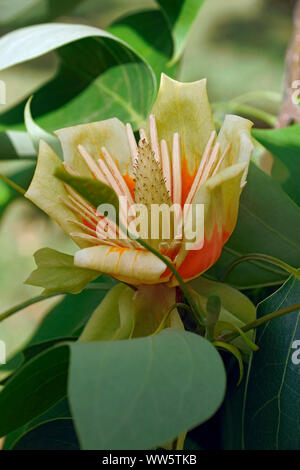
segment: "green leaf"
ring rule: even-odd
[[[174,45],[173,62],[176,62],[180,57],[186,44],[188,35],[197,17],[204,0],[157,0],[157,2],[161,7],[166,16],[171,27],[174,40]]]
[[[238,348],[237,348],[231,344],[223,342],[224,341],[216,341],[213,343],[217,348],[222,349],[230,353],[235,357],[238,362],[240,374],[239,377],[237,384],[239,386],[242,381],[244,373],[244,369],[242,356]]]
[[[132,306],[132,298],[135,291],[131,288],[124,284],[120,284],[111,289],[102,302],[92,315],[83,332],[80,337],[80,341],[88,342],[86,341],[114,340],[129,339],[132,335],[135,324],[134,312]]]
[[[30,107],[31,103],[33,97],[31,96],[27,102],[25,108],[24,117],[26,129],[34,147],[37,154],[39,150],[39,143],[41,139],[47,142],[53,149],[56,153],[58,155],[62,158],[62,150],[61,145],[58,138],[54,135],[47,132],[36,124],[33,120]]]
[[[67,295],[57,304],[52,308],[42,321],[38,328],[35,332],[29,343],[29,346],[41,343],[45,341],[54,340],[61,340],[67,337],[76,337],[79,331],[82,329],[93,312],[96,309],[103,299],[107,291],[95,289],[81,292],[80,294],[74,295]]]
[[[227,368],[227,386],[226,395],[220,411],[220,418],[221,450],[242,450],[242,431],[243,427],[242,418],[243,401],[245,390],[246,382],[245,378],[239,386],[237,386],[236,381],[235,365],[236,363],[232,360]],[[247,370],[248,366],[245,364],[246,368],[245,375],[247,375]]]
[[[280,183],[282,187],[291,197],[296,203],[300,205],[300,191],[299,187],[300,173],[300,124],[295,125],[280,129],[254,129],[252,132],[253,136],[269,151],[273,154],[275,158],[272,170],[272,177]]]
[[[30,422],[14,431],[5,437],[4,450],[8,450],[14,448],[15,444],[35,428],[40,426],[40,425],[58,418],[69,418],[71,417],[67,399],[63,398],[50,409],[45,413],[39,416]]]
[[[180,330],[166,329],[157,335],[129,340],[70,344],[71,360],[69,376],[69,402],[82,449],[150,449],[171,441],[181,433],[205,421],[214,414],[221,403],[224,395],[226,378],[223,363],[216,349],[205,339],[195,334]]]
[[[262,326],[257,330],[256,341],[260,350],[254,353],[250,365],[244,400],[244,448],[260,450],[264,449],[297,450],[300,445],[299,420],[300,406],[300,365],[296,362],[299,355],[300,325],[300,312],[296,311],[273,320]],[[259,318],[274,311],[300,302],[300,281],[291,276],[282,287],[258,305],[258,314]]]
[[[0,26],[8,28],[16,28],[36,23],[41,23],[46,21],[50,21],[65,14],[83,1],[81,0],[62,0],[58,2],[51,0],[1,0],[1,13]]]
[[[0,160],[6,160],[22,158],[36,158],[36,152],[29,137],[27,133],[20,131],[10,131],[6,131],[0,132]]]
[[[300,246],[299,242],[300,222],[300,209],[279,186],[276,182],[253,164],[251,164],[248,177],[248,182],[241,196],[239,215],[237,226],[225,247],[218,262],[206,273],[215,279],[220,279],[229,265],[240,256],[250,253],[260,253],[270,255],[282,260],[291,265],[296,267],[300,266]],[[232,270],[226,281],[238,288],[247,288],[265,285],[278,284],[285,280],[287,276],[285,272],[275,266],[257,261],[253,261],[240,264]]]
[[[230,323],[236,327],[241,327],[250,322],[255,320],[256,316],[256,310],[254,305],[247,297],[237,290],[226,284],[209,280],[202,277],[200,277],[188,283],[188,285],[196,292],[195,299],[199,302],[201,309],[205,312],[207,300],[209,297],[216,295],[221,299],[221,310],[219,320],[216,326],[217,330],[219,325],[225,322]],[[248,348],[245,348],[244,342],[240,337],[234,341],[234,345],[249,353]],[[253,334],[252,332],[247,335],[251,338]]]
[[[42,295],[46,295],[54,293],[69,293],[76,294],[82,291],[86,285],[99,276],[100,272],[76,267],[73,261],[73,257],[49,248],[44,248],[37,251],[34,256],[37,267],[36,271],[33,271],[25,283],[27,284],[45,288]]]
[[[169,24],[164,14],[159,10],[148,10],[131,14],[121,18],[108,27],[108,31],[121,39],[127,43],[147,61],[152,67],[159,83],[161,73],[164,72],[170,76],[174,74],[174,66],[168,65],[173,55],[173,40]]]
[[[68,184],[73,188],[91,204],[92,204],[94,208],[98,208],[102,204],[112,205],[115,209],[116,214],[116,218],[118,219],[119,209],[119,199],[117,195],[111,187],[105,184],[98,180],[95,180],[89,177],[75,176],[72,175],[62,168],[56,168],[54,175],[55,176],[62,181]]]
[[[26,434],[19,440],[17,442],[13,448],[13,450],[48,450],[52,451],[65,450],[69,451],[80,450],[78,441],[72,419],[55,419],[42,424],[33,429]]]
[[[59,56],[61,65],[55,78],[35,93],[35,99],[33,107],[33,115],[36,123],[41,127],[49,132],[60,128],[110,118],[116,116],[124,122],[130,121],[136,128],[143,122],[151,107],[156,89],[156,82],[155,77],[149,65],[128,46],[119,39],[104,31],[90,26],[58,23],[33,26],[10,33],[0,39],[0,70],[35,58],[56,50]],[[25,102],[20,104],[17,111],[14,109],[2,115],[0,120],[4,128],[8,125],[16,127],[22,126]]]
[[[47,350],[31,360],[10,378],[4,388],[0,393],[0,407],[1,411],[0,432],[0,436],[4,436],[24,425],[46,411],[65,396],[66,392],[68,365],[69,351],[67,346],[60,346]]]

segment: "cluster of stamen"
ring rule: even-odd
[[[125,233],[129,222],[134,220],[134,210],[129,211],[135,203],[144,203],[150,211],[150,204],[192,204],[199,187],[225,166],[233,163],[227,161],[230,148],[229,144],[223,153],[220,152],[220,146],[216,139],[216,132],[213,131],[208,141],[195,176],[187,194],[185,201],[182,200],[184,179],[182,173],[181,143],[178,132],[173,135],[171,159],[169,152],[168,144],[164,139],[159,142],[155,118],[152,114],[149,119],[149,143],[146,133],[142,128],[139,132],[140,140],[137,145],[131,124],[127,124],[126,129],[135,179],[135,189],[133,195],[113,158],[105,147],[101,147],[101,157],[96,161],[82,145],[77,146],[79,153],[89,169],[92,177],[110,186],[118,196],[122,196],[122,201],[126,201],[126,209],[121,203],[120,216],[120,221],[125,230],[123,230],[112,221],[104,217],[90,204],[73,189],[65,183],[68,198],[61,198],[62,203],[78,216],[79,220],[68,219],[82,231],[70,233],[73,239],[84,240],[95,245],[107,244],[111,246],[143,249],[137,241],[127,238]],[[167,253],[180,245],[181,240],[160,241],[158,248],[163,252]],[[65,170],[73,175],[81,176],[72,168],[64,162]],[[127,213],[132,214],[128,219]]]

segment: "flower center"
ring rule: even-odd
[[[89,169],[92,177],[110,186],[116,193],[126,201],[126,207],[121,205],[120,222],[127,229],[129,221],[135,223],[135,212],[129,209],[135,204],[144,204],[150,216],[152,206],[164,204],[168,206],[174,205],[192,204],[199,187],[205,183],[209,178],[219,172],[222,168],[231,164],[228,160],[230,146],[228,145],[223,153],[220,152],[220,144],[216,141],[216,132],[213,131],[208,141],[200,162],[198,169],[193,179],[184,177],[187,173],[183,171],[180,138],[178,132],[173,135],[171,160],[167,143],[164,139],[159,142],[155,118],[152,114],[149,119],[149,143],[144,129],[139,130],[141,142],[137,145],[131,125],[127,123],[126,128],[134,172],[135,180],[134,195],[130,190],[126,181],[114,160],[105,147],[101,147],[101,157],[96,161],[82,145],[78,145],[78,150]],[[81,228],[81,232],[72,233],[73,238],[83,239],[93,244],[108,244],[112,246],[143,249],[136,241],[127,239],[125,234],[116,224],[100,215],[95,208],[86,201],[69,186],[65,185],[69,197],[61,201],[81,218],[82,222],[73,219],[69,221]],[[180,240],[175,239],[176,225],[181,222],[175,218],[169,240],[163,240],[158,236],[158,241],[151,240],[149,230],[147,239],[162,252],[172,257],[176,254],[180,246]],[[78,175],[70,166],[65,163],[65,168],[69,173]],[[127,212],[132,214],[127,218]]]

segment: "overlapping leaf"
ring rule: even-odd
[[[33,108],[33,117],[38,116],[37,124],[48,131],[52,131],[58,128],[117,116],[124,121],[131,121],[135,127],[143,121],[152,104],[156,87],[155,78],[151,69],[144,60],[122,41],[108,33],[97,28],[83,25],[75,25],[56,23],[28,27],[8,34],[0,39],[0,70],[35,58],[55,50],[59,53],[61,64],[55,78],[36,93]],[[1,117],[2,126],[22,126],[23,118],[24,102],[19,107],[5,113]]]
[[[67,346],[60,346],[47,350],[31,360],[15,374],[10,378],[5,387],[0,394],[1,419],[0,424],[0,436],[4,436],[24,425],[46,411],[53,406],[66,395],[66,390],[69,352]]]
[[[173,61],[178,60],[183,50],[186,43],[189,32],[196,19],[204,0],[156,0],[163,10],[171,27],[174,40],[174,44]]]
[[[271,321],[258,329],[256,339],[259,349],[253,356],[249,372],[244,401],[244,413],[243,420],[244,426],[243,444],[245,449],[297,450],[300,446],[300,425],[299,421],[300,407],[300,365],[299,361],[300,335],[300,311],[295,311],[289,314]],[[258,308],[258,318],[274,311],[300,302],[300,281],[292,276],[280,289],[260,304]]]
[[[253,136],[268,150],[273,154],[275,158],[272,170],[272,177],[280,183],[283,188],[291,197],[296,203],[300,205],[300,188],[299,184],[300,176],[300,124],[295,125],[280,129],[268,129],[270,130],[256,129],[253,130]]]
[[[181,433],[208,419],[218,408],[223,398],[225,387],[225,373],[221,358],[215,348],[205,339],[197,335],[180,330],[167,329],[156,335],[142,338],[118,341],[105,341],[71,344],[71,359],[69,381],[69,400],[80,442],[83,449],[148,449],[170,442]]]
[[[52,20],[64,14],[79,4],[83,0],[62,0],[58,1],[46,0],[1,0],[1,13],[0,26],[7,28],[16,28],[33,24]]]

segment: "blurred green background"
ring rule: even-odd
[[[281,92],[283,81],[285,52],[292,33],[292,8],[295,2],[288,0],[206,0],[192,32],[179,69],[179,80],[190,81],[207,77],[209,97],[212,102],[225,101],[250,91],[265,90]],[[59,228],[24,200],[18,200],[12,204],[0,222],[0,312],[18,303],[39,293],[39,290],[22,284],[34,267],[33,254],[37,249],[47,246],[73,253],[75,247],[63,234]],[[103,28],[122,15],[131,11],[157,6],[153,0],[85,0],[69,16],[60,18],[56,21],[90,24]],[[56,65],[54,56],[51,56],[18,66],[1,73],[0,79],[5,80],[7,85],[7,106],[0,105],[0,112],[12,105],[49,78],[54,73]],[[0,325],[0,339],[6,339],[10,354],[29,336],[54,300],[28,308]],[[0,171],[8,174],[24,164],[17,163],[1,162]],[[0,197],[5,198],[5,187],[1,185]]]

